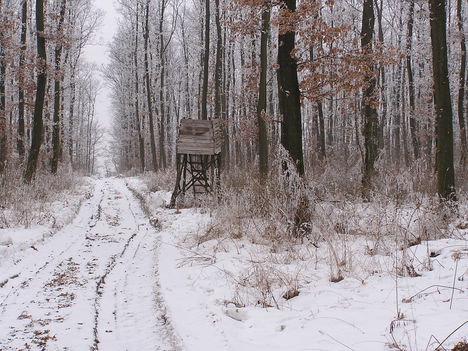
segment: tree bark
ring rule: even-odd
[[[47,62],[44,27],[44,0],[36,0],[36,21],[37,41],[38,67],[36,94],[33,118],[32,138],[27,165],[24,175],[24,181],[29,184],[35,176],[40,149],[42,141],[43,127],[43,111],[47,78],[46,68]]]
[[[222,65],[222,30],[220,18],[220,0],[215,0],[216,10],[215,14],[216,30],[217,39],[216,42],[216,53],[214,86],[215,100],[214,118],[221,118],[221,109],[222,105],[221,100],[221,87]]]
[[[317,112],[317,117],[315,122],[316,124],[317,143],[318,157],[319,161],[323,161],[326,157],[326,151],[325,128],[325,122],[324,115],[322,99],[316,102]],[[309,57],[312,62],[314,59],[314,51],[313,47],[310,47],[309,52]]]
[[[61,152],[61,121],[60,117],[61,109],[61,79],[60,75],[62,51],[62,44],[59,40],[63,40],[58,38],[59,42],[56,44],[55,53],[55,66],[54,89],[54,104],[53,119],[52,142],[53,150],[51,162],[51,173],[56,174],[57,172],[59,160]],[[57,31],[60,35],[63,30],[63,25],[66,7],[66,0],[62,0],[61,4],[59,22]]]
[[[6,65],[5,61],[4,34],[0,31],[0,174],[4,172],[6,165],[7,156],[8,138],[7,122],[6,109],[6,92],[5,85]],[[3,5],[1,0],[0,1],[0,16],[4,17],[3,12]]]
[[[205,0],[205,21],[204,44],[205,46],[203,58],[203,82],[202,86],[201,109],[201,120],[208,120],[207,107],[208,83],[209,73],[209,61],[210,39],[210,0]]]
[[[165,137],[165,132],[166,128],[165,119],[165,86],[165,55],[164,32],[163,34],[164,26],[164,17],[167,1],[162,1],[160,7],[159,30],[159,35],[160,75],[160,88],[159,92],[160,106],[160,120],[159,141],[160,163],[160,168],[165,169],[167,165],[166,162]],[[147,9],[147,15],[146,19],[148,22],[148,6]]]
[[[409,14],[408,18],[407,27],[406,57],[406,68],[408,80],[409,104],[409,119],[411,139],[412,141],[414,159],[419,159],[420,155],[420,145],[419,140],[417,135],[419,127],[418,126],[418,122],[415,117],[415,93],[414,78],[412,66],[412,39],[413,35],[414,15],[414,0],[410,0]]]
[[[144,47],[145,55],[144,53],[145,69],[145,74],[144,74],[146,85],[146,93],[148,110],[149,114],[150,134],[150,143],[152,159],[152,165],[155,172],[158,170],[158,166],[155,141],[154,124],[152,104],[151,93],[151,84],[150,79],[148,51],[149,29],[149,10],[150,0],[147,0],[146,7],[145,22]]]
[[[17,149],[20,160],[24,160],[25,150],[24,140],[25,128],[25,96],[23,88],[24,80],[24,68],[25,58],[27,46],[26,47],[27,33],[27,25],[28,5],[28,1],[24,0],[22,6],[21,38],[21,42],[19,62],[19,67],[20,73],[18,95],[18,116],[17,139]]]
[[[466,45],[463,25],[462,6],[462,0],[457,0],[457,19],[460,36],[461,61],[460,68],[459,77],[458,100],[457,107],[458,105],[458,117],[460,129],[460,142],[461,146],[460,151],[460,165],[463,167],[467,164],[467,135],[466,126],[465,111],[464,107],[465,103],[466,66],[467,56],[466,49]]]
[[[370,197],[370,189],[375,170],[374,164],[378,156],[378,144],[377,140],[378,130],[378,120],[377,111],[375,107],[375,101],[376,80],[374,72],[374,66],[372,60],[372,42],[374,34],[374,26],[375,20],[372,0],[364,0],[363,7],[362,25],[361,32],[361,48],[367,62],[365,81],[362,104],[363,108],[363,123],[364,125],[363,132],[365,153],[364,154],[363,175],[362,180],[363,197],[368,200]]]
[[[135,74],[135,116],[136,120],[138,137],[139,147],[140,168],[141,172],[145,172],[145,160],[144,139],[142,135],[141,126],[139,106],[139,86],[138,61],[138,47],[139,25],[139,7],[137,2],[136,20],[135,33],[135,48],[133,56]]]
[[[379,65],[379,72],[380,79],[379,83],[380,85],[381,103],[382,107],[381,112],[377,138],[378,146],[379,150],[383,149],[385,145],[384,131],[387,118],[387,110],[388,106],[387,101],[387,97],[385,93],[386,85],[386,70],[384,65]],[[378,38],[380,45],[384,45],[384,34],[382,21],[383,17],[383,0],[380,0],[380,7],[377,0],[374,0],[374,4],[376,9],[377,14],[378,30]]]
[[[257,105],[258,142],[259,152],[259,168],[261,179],[265,180],[268,174],[268,137],[267,128],[265,120],[265,116],[267,105],[267,81],[268,59],[268,40],[270,28],[270,5],[267,0],[264,4],[264,8],[262,11],[262,21],[260,51],[260,71],[259,94]]]
[[[318,127],[317,144],[319,152],[318,153],[318,157],[320,161],[321,161],[325,160],[326,156],[326,151],[325,130],[325,122],[323,109],[323,105],[322,101],[318,101],[317,103],[318,119]]]
[[[184,118],[193,118],[192,113],[192,105],[190,95],[190,79],[189,58],[187,40],[186,36],[185,21],[185,6],[184,11],[182,18],[181,28],[182,44],[183,54],[184,58],[185,78],[185,106],[184,110],[185,110]]]
[[[295,48],[295,31],[286,31],[280,24],[278,40],[278,84],[279,106],[280,112],[283,118],[281,133],[281,143],[295,163],[299,175],[304,175],[304,168],[302,138],[302,126],[301,109],[300,94],[297,71],[297,64],[296,59],[292,56],[292,52]],[[285,10],[292,11],[296,11],[296,0],[284,0]]]
[[[456,200],[453,152],[453,129],[452,120],[453,118],[449,83],[446,32],[446,11],[445,0],[429,0],[432,49],[433,83],[434,100],[436,119],[436,162],[437,184],[437,191],[439,196],[442,201],[451,200]]]

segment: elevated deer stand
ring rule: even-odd
[[[180,125],[179,134],[176,145],[176,162],[177,174],[175,187],[171,198],[170,207],[175,207],[177,198],[181,193],[185,194],[189,189],[193,189],[194,195],[204,193],[211,193],[219,183],[220,163],[220,158],[222,139],[221,131],[218,120],[204,120],[182,119]]]

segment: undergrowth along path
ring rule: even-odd
[[[18,262],[4,266],[11,278],[0,289],[0,350],[24,350],[176,350],[173,334],[166,322],[164,307],[158,291],[157,250],[160,240],[160,234],[149,222],[138,201],[122,180],[117,178],[97,179],[94,193],[83,205],[74,221],[46,241],[31,254],[25,256]]]

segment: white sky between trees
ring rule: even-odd
[[[117,30],[119,19],[119,14],[117,10],[118,5],[116,0],[93,0],[93,5],[95,9],[102,11],[102,17],[100,25],[97,29],[93,39],[85,48],[84,53],[84,57],[87,62],[95,64],[97,69],[95,78],[99,81],[100,87],[96,101],[95,110],[95,115],[100,124],[106,131],[104,138],[104,148],[108,147],[111,136],[112,122],[113,118],[111,90],[106,84],[103,76],[98,70],[109,64],[109,46]],[[107,152],[98,152],[96,166],[98,174],[104,175],[105,164],[110,164],[110,160],[105,160],[108,156]]]
[[[100,27],[97,30],[92,41],[85,49],[85,57],[86,61],[96,64],[99,69],[109,63],[108,46],[117,30],[119,13],[117,11],[117,5],[116,0],[94,0],[94,7],[103,12],[103,15]],[[112,121],[111,94],[110,90],[106,85],[102,75],[98,74],[96,78],[100,81],[100,90],[96,102],[96,117],[100,122],[101,126],[110,132]]]

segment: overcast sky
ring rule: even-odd
[[[85,59],[90,62],[93,62],[100,67],[109,63],[108,52],[108,46],[117,30],[118,20],[117,5],[115,0],[93,0],[95,8],[101,10],[104,14],[102,21],[102,25],[98,29],[94,39],[85,49]],[[107,129],[110,129],[112,120],[111,109],[110,91],[105,85],[100,73],[97,78],[101,81],[101,89],[96,102],[96,116],[101,123],[101,125]]]

